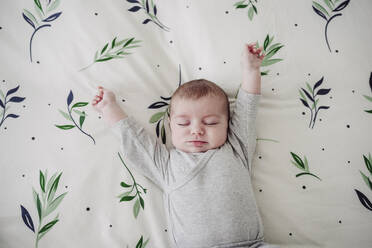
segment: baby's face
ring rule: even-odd
[[[195,152],[202,152],[222,146],[225,142],[227,137],[228,119],[223,99],[221,97],[211,96],[205,96],[196,100],[179,98],[172,102],[172,106],[170,119],[170,123],[173,145],[178,149],[188,153]]]

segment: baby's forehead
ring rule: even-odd
[[[172,99],[171,108],[171,115],[177,117],[185,117],[190,114],[195,113],[195,111],[201,115],[206,116],[222,116],[225,112],[225,99],[219,96],[210,95],[212,96],[204,96],[200,98],[196,99],[191,98],[177,97],[176,99]]]

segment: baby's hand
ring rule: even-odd
[[[245,44],[242,55],[241,60],[241,65],[243,70],[250,70],[248,71],[254,70],[258,70],[260,67],[263,59],[265,55],[262,53],[261,55],[261,53],[263,49],[262,47],[256,49],[255,47],[255,43],[251,43],[249,44]]]
[[[100,113],[102,113],[103,109],[109,105],[116,104],[116,99],[115,94],[111,91],[106,89],[101,86],[99,86],[98,89],[98,94],[94,97],[92,101],[92,105],[95,110]]]

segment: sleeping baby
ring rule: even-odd
[[[98,92],[91,102],[93,106],[120,137],[124,160],[126,164],[154,182],[162,190],[165,210],[168,219],[170,239],[174,248],[215,248],[250,247],[271,248],[278,247],[264,243],[263,228],[262,222],[254,196],[250,176],[252,159],[256,145],[255,119],[261,92],[261,81],[260,66],[263,59],[262,48],[256,48],[255,44],[245,44],[241,60],[242,72],[242,83],[237,96],[234,112],[230,115],[228,98],[225,92],[215,83],[202,79],[194,80],[183,84],[172,95],[169,113],[169,124],[173,148],[169,149],[154,136],[148,134],[134,118],[126,115],[117,103],[113,92],[102,87],[98,87]]]

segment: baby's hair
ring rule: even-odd
[[[212,82],[205,79],[197,79],[185,83],[178,87],[176,91],[173,93],[170,104],[169,114],[171,113],[171,109],[172,103],[175,99],[179,98],[192,99],[196,100],[202,97],[207,96],[211,96],[211,95],[219,97],[225,102],[226,111],[228,119],[230,118],[230,109],[229,104],[228,97],[224,90],[216,84]]]

